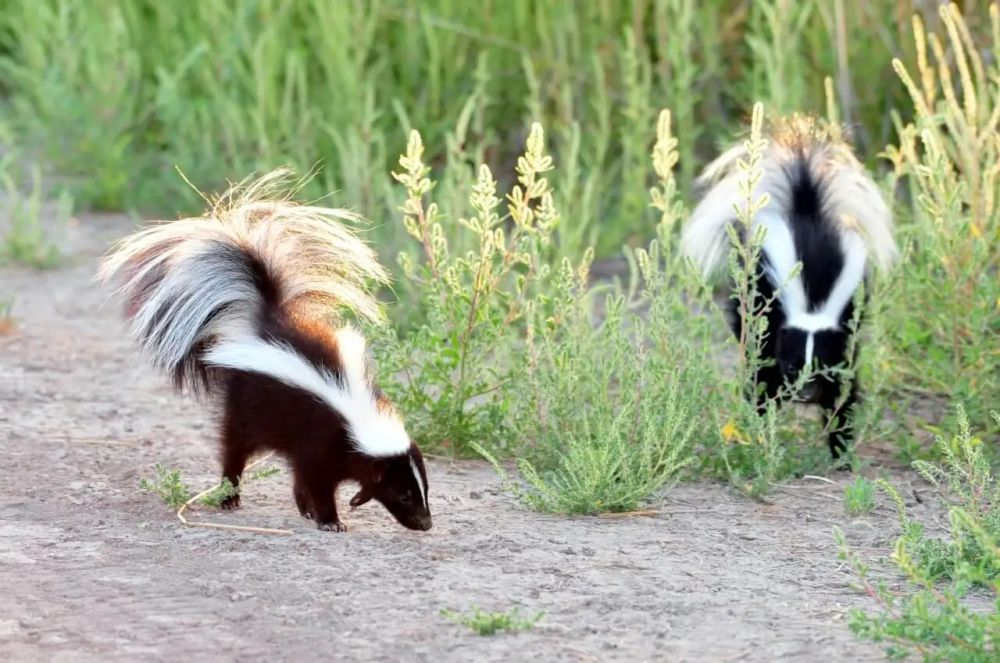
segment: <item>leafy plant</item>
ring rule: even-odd
[[[693,461],[694,438],[700,422],[694,413],[702,407],[708,373],[694,347],[677,340],[688,311],[679,298],[659,296],[676,284],[678,261],[662,261],[659,242],[644,250],[627,253],[632,269],[631,286],[625,291],[611,284],[592,285],[588,269],[593,254],[588,252],[578,267],[563,258],[549,286],[549,307],[529,311],[526,344],[528,364],[520,395],[512,410],[512,430],[524,442],[517,463],[522,483],[509,484],[528,506],[545,511],[582,514],[632,510],[679,476],[679,472]],[[663,112],[658,128],[657,161],[665,181],[655,194],[665,238],[680,214],[672,170],[678,159],[668,111]],[[632,314],[645,309],[648,323]]]
[[[519,617],[517,607],[505,612],[485,612],[475,607],[469,612],[465,614],[446,609],[442,610],[440,614],[444,617],[456,623],[466,626],[481,636],[490,636],[500,632],[514,632],[531,629],[544,616],[544,612],[540,612],[532,617]]]
[[[982,449],[982,441],[972,435],[964,409],[957,408],[958,433],[949,440],[937,439],[945,461],[944,467],[919,462],[918,470],[940,490],[949,504],[949,535],[946,539],[926,536],[924,524],[909,518],[901,496],[889,483],[877,482],[896,504],[903,533],[896,542],[890,559],[908,584],[902,593],[891,591],[885,581],[873,581],[870,568],[848,546],[842,530],[834,529],[840,557],[854,569],[861,588],[880,606],[874,613],[854,608],[850,614],[850,627],[860,637],[888,644],[888,653],[896,658],[919,653],[927,661],[994,661],[1000,652],[1000,483],[991,471]],[[976,607],[968,591],[977,586],[992,598],[992,611]],[[995,422],[1000,423],[1000,414],[994,413]]]
[[[481,166],[468,200],[474,215],[457,221],[475,240],[476,247],[464,253],[453,252],[437,204],[424,201],[434,185],[422,160],[423,146],[417,131],[411,134],[406,153],[400,157],[401,172],[393,174],[407,189],[407,199],[402,209],[406,230],[418,243],[420,253],[402,252],[398,258],[407,280],[417,286],[427,321],[404,336],[391,331],[380,349],[380,365],[391,375],[403,375],[403,381],[387,383],[387,390],[410,416],[409,424],[422,444],[457,455],[468,454],[472,440],[490,449],[510,448],[507,417],[524,364],[519,359],[526,313],[544,304],[550,271],[545,255],[558,217],[545,173],[552,168],[551,158],[545,154],[542,127],[533,124],[524,154],[517,163],[518,182],[507,196],[507,217],[500,217],[496,183],[488,167]]]
[[[140,479],[139,486],[142,490],[156,495],[166,504],[173,508],[180,508],[192,498],[192,491],[184,481],[180,471],[176,469],[168,469],[156,463],[154,469],[156,475],[153,479],[145,478]],[[233,496],[238,495],[244,486],[249,482],[268,478],[279,473],[281,468],[273,466],[266,466],[245,474],[241,479],[240,487],[234,487],[230,481],[225,478],[214,488],[199,499],[198,503],[212,507],[220,507],[224,501]]]
[[[873,511],[875,504],[875,484],[868,479],[862,476],[858,476],[854,481],[846,485],[844,491],[844,506],[847,513],[852,516],[858,516],[865,515]]]
[[[918,15],[912,23],[916,54],[916,68],[895,59],[893,66],[910,95],[915,119],[908,122],[895,115],[899,144],[887,148],[886,155],[893,167],[892,178],[904,188],[911,202],[902,231],[906,249],[905,264],[891,290],[894,305],[887,311],[892,357],[886,368],[895,372],[892,382],[900,390],[966,403],[976,417],[985,418],[979,404],[994,403],[1000,395],[1000,373],[995,369],[1000,358],[1000,281],[995,277],[1000,266],[1000,201],[996,194],[1000,179],[1000,88],[995,84],[1000,71],[1000,7],[996,2],[989,7],[993,41],[987,49],[975,45],[970,26],[954,3],[939,6],[939,18],[945,35],[927,33]]]
[[[144,477],[140,479],[139,484],[140,489],[153,494],[160,498],[164,503],[173,508],[178,508],[184,505],[191,497],[191,492],[183,480],[180,471],[176,469],[168,469],[159,464],[154,464],[155,477],[151,479]]]
[[[198,501],[202,504],[208,506],[218,508],[229,498],[240,494],[241,490],[246,483],[268,478],[280,473],[280,468],[273,466],[265,466],[244,475],[241,479],[239,487],[233,486],[231,482],[225,478],[210,492],[201,497]]]
[[[36,163],[31,169],[31,187],[27,194],[23,194],[9,170],[13,155],[8,155],[0,164],[0,182],[4,190],[9,220],[9,225],[0,245],[0,262],[12,262],[26,265],[39,269],[47,269],[56,266],[62,257],[57,246],[52,243],[42,225],[43,191],[41,169]],[[72,203],[67,193],[63,193],[58,200],[54,230],[58,231],[65,227],[71,213]]]

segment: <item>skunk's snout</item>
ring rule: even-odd
[[[818,398],[820,389],[815,379],[811,379],[800,389],[797,395],[797,400],[806,403],[810,403],[815,402]]]
[[[427,514],[415,514],[404,518],[400,518],[399,522],[407,528],[412,530],[425,531],[432,529],[432,520],[431,516],[428,512]]]

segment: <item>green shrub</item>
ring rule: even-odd
[[[1000,142],[997,138],[1000,119],[1000,87],[995,82],[1000,73],[1000,5],[990,5],[993,39],[986,56],[973,44],[968,23],[963,20],[955,5],[941,5],[940,17],[946,36],[926,33],[919,18],[914,18],[913,31],[917,54],[916,71],[897,60],[892,63],[911,96],[914,119],[906,122],[896,116],[899,143],[886,149],[893,173],[913,205],[898,205],[905,256],[903,266],[889,292],[893,303],[886,312],[892,355],[885,368],[894,372],[890,382],[898,391],[966,403],[975,418],[985,418],[981,408],[1000,399],[1000,279],[996,278],[1000,265]]]
[[[387,381],[385,389],[408,415],[408,426],[423,446],[457,455],[468,454],[473,441],[490,450],[512,450],[508,414],[524,369],[523,342],[526,314],[537,308],[544,309],[551,278],[548,243],[559,219],[545,173],[552,168],[551,158],[545,153],[542,127],[533,125],[524,154],[517,162],[518,181],[507,196],[506,217],[500,216],[496,182],[488,166],[481,166],[468,200],[472,215],[464,219],[456,209],[448,219],[474,239],[474,248],[463,253],[452,249],[444,218],[436,203],[426,201],[433,186],[423,159],[423,146],[418,133],[413,131],[395,177],[408,191],[403,210],[405,228],[419,248],[417,252],[403,251],[398,258],[406,279],[417,292],[425,321],[417,328],[402,334],[390,329],[378,349],[380,370],[398,379]]]
[[[858,577],[860,587],[880,606],[875,613],[857,609],[850,611],[850,628],[860,637],[887,644],[889,654],[895,657],[918,654],[928,661],[990,661],[1000,655],[1000,483],[992,473],[982,448],[982,441],[972,435],[964,409],[957,408],[958,433],[950,439],[937,438],[944,461],[943,467],[921,462],[916,469],[936,486],[948,504],[950,530],[947,538],[928,537],[923,524],[909,518],[899,492],[886,482],[878,483],[896,505],[903,531],[889,559],[907,581],[903,592],[893,592],[885,581],[873,581],[870,568],[848,547],[843,532],[834,529],[841,559],[849,563]],[[991,599],[992,611],[975,605],[985,592]],[[1000,425],[1000,414],[992,414],[995,421]]]
[[[9,170],[15,156],[9,155],[0,161],[0,184],[3,189],[5,208],[8,218],[7,226],[0,240],[0,264],[9,262],[26,265],[39,269],[49,269],[55,267],[63,256],[51,239],[50,235],[65,228],[71,215],[72,201],[65,192],[59,198],[55,212],[55,222],[49,232],[42,228],[43,200],[44,193],[41,169],[36,163],[31,169],[31,188],[25,193]]]

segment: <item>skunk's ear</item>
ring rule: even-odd
[[[353,508],[359,507],[369,501],[373,496],[367,487],[363,487],[354,497],[352,497],[349,504]]]

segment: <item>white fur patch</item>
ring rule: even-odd
[[[430,507],[427,503],[427,494],[426,487],[415,461],[411,456],[410,461],[410,466],[419,489],[422,502],[425,507]]]
[[[344,380],[340,381],[332,374],[313,365],[292,348],[286,345],[271,343],[259,338],[246,337],[240,339],[224,340],[210,350],[204,357],[205,364],[267,375],[285,384],[308,392],[333,409],[346,420],[353,443],[360,452],[373,457],[382,457],[406,454],[412,443],[402,422],[393,412],[379,408],[365,373],[358,373],[358,359],[354,356],[344,364]]]
[[[817,308],[810,310],[805,295],[800,275],[796,276],[787,287],[783,288],[779,296],[786,315],[786,325],[812,334],[824,330],[837,330],[840,326],[842,314],[864,279],[866,258],[862,239],[855,233],[847,233],[842,236],[842,249],[844,253],[844,264],[826,300]],[[794,255],[794,247],[791,250]]]
[[[810,367],[813,361],[815,341],[814,332],[808,332],[805,348],[805,367]]]
[[[808,167],[815,182],[823,182],[823,214],[838,224],[845,234],[859,237],[865,253],[878,268],[887,269],[897,259],[898,252],[893,236],[893,225],[891,213],[879,189],[846,147],[815,143],[809,147]],[[725,227],[736,220],[734,205],[742,204],[741,183],[746,179],[738,164],[747,157],[744,145],[738,145],[729,149],[706,168],[698,181],[699,186],[709,187],[683,228],[681,238],[681,248],[707,277],[724,268],[731,246]],[[762,163],[763,177],[753,193],[758,197],[766,193],[770,195],[770,203],[757,213],[753,223],[768,223],[769,218],[786,216],[790,197],[790,183],[786,168],[800,158],[799,153],[776,141],[766,149]]]
[[[356,223],[360,218],[345,210],[298,205],[288,199],[288,190],[296,188],[288,170],[276,170],[253,182],[245,181],[233,187],[201,217],[156,224],[122,239],[102,260],[98,276],[114,286],[116,294],[126,304],[131,332],[155,367],[173,373],[198,343],[218,337],[239,338],[252,335],[265,301],[248,267],[258,261],[273,280],[280,306],[296,301],[351,308],[360,315],[377,320],[383,318],[382,306],[372,293],[371,282],[386,283],[389,277],[374,253],[345,223]]]

